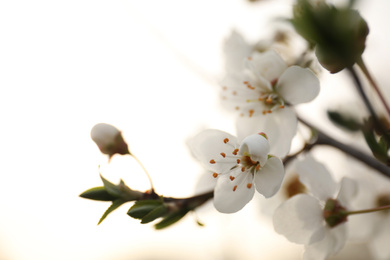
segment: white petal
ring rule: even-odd
[[[311,101],[319,94],[320,88],[320,84],[318,79],[309,69],[305,69],[297,66],[291,66],[282,74],[278,82],[276,87],[278,92],[286,101],[292,105],[294,105]]]
[[[280,205],[276,210],[273,217],[273,222],[275,231],[280,234],[285,236],[291,242],[302,244],[310,244],[318,241],[322,239],[325,231],[324,222],[322,215],[322,210],[318,200],[306,194],[298,194]]]
[[[307,156],[302,160],[297,161],[296,166],[296,170],[300,177],[300,180],[316,198],[325,201],[329,198],[333,198],[336,192],[337,186],[330,174],[323,164],[317,162],[312,156]]]
[[[240,169],[231,174],[234,174],[235,179],[232,181],[229,174],[221,175],[218,178],[216,186],[214,192],[214,205],[217,210],[222,213],[232,213],[236,212],[240,210],[253,198],[255,189],[252,185],[248,188],[247,184],[252,184],[253,181],[252,175],[246,172],[242,173]]]
[[[305,246],[305,251],[303,257],[304,260],[325,260],[330,256],[335,254],[343,248],[347,238],[346,225],[342,224],[331,229],[327,228],[326,231],[325,237],[321,240],[317,242],[307,246]]]
[[[252,51],[253,47],[247,43],[243,36],[237,31],[232,29],[231,33],[227,39],[225,39],[223,48],[225,56],[225,67],[228,72],[240,71],[244,65],[244,58],[248,57]]]
[[[379,259],[390,259],[390,248],[389,244],[390,238],[390,218],[388,217],[381,222],[381,227],[370,240],[369,247],[373,254],[375,256]]]
[[[277,157],[271,157],[266,163],[264,167],[260,169],[260,171],[255,174],[254,179],[256,190],[267,198],[271,197],[276,194],[279,189],[281,185],[285,174],[283,162]]]
[[[208,170],[220,173],[230,170],[236,163],[236,159],[223,158],[220,153],[225,153],[226,155],[233,156],[232,152],[234,149],[239,147],[239,145],[236,137],[225,132],[218,130],[212,129],[208,129],[201,132],[188,141],[188,145],[191,150],[193,154]],[[216,160],[214,164],[210,163],[210,160]],[[224,140],[229,140],[226,144]]]
[[[268,81],[272,81],[279,78],[282,74],[287,68],[286,62],[273,50],[270,50],[262,53],[256,52],[251,55],[251,60],[249,61],[247,66],[261,77],[262,77]]]
[[[241,145],[239,149],[239,154],[242,155],[250,155],[251,159],[255,161],[259,161],[261,166],[262,165],[266,164],[268,158],[268,154],[270,150],[270,146],[267,139],[263,136],[258,134],[254,134],[249,136],[248,136],[243,140]]]
[[[345,177],[341,180],[340,189],[337,199],[343,206],[347,207],[357,194],[358,189],[357,184],[354,180],[353,180],[349,178]]]
[[[284,109],[279,109],[271,114],[256,116],[249,118],[239,117],[236,122],[237,131],[239,140],[249,135],[256,133],[263,132],[267,134],[270,147],[270,154],[277,156],[281,158],[287,155],[290,150],[292,140],[296,133],[297,125],[297,118],[293,109],[289,107],[285,107]]]

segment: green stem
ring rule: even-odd
[[[363,73],[365,75],[369,82],[376,92],[384,107],[386,111],[388,116],[390,117],[390,108],[385,99],[379,87],[376,82],[371,75],[364,62],[361,56],[360,58],[357,62],[358,67],[359,66]]]
[[[370,213],[379,211],[388,210],[390,209],[390,205],[386,205],[388,206],[383,206],[375,208],[362,210],[352,211],[350,211],[342,212],[346,215],[354,215],[359,214]]]
[[[147,171],[146,169],[141,162],[134,154],[130,154],[137,162],[141,167],[147,176],[151,186],[151,190],[154,191],[154,188],[153,183],[151,177]]]

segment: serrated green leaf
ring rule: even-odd
[[[169,214],[160,222],[155,225],[155,229],[159,230],[167,227],[175,223],[185,216],[185,215],[190,211],[186,209],[178,211],[174,212],[173,212]]]
[[[155,208],[147,214],[142,218],[141,224],[145,224],[153,221],[156,219],[161,217],[165,215],[168,211],[167,207],[164,205],[162,205]]]
[[[132,217],[137,219],[141,219],[147,215],[150,212],[156,208],[162,206],[163,204],[164,203],[160,200],[141,200],[136,202],[135,202],[133,206],[128,210],[127,214]]]
[[[106,210],[100,219],[98,223],[98,225],[112,212],[120,206],[126,202],[126,201],[119,199],[118,199],[114,201],[113,202],[110,207]]]
[[[105,187],[101,186],[100,187],[96,187],[89,189],[85,191],[79,195],[80,197],[93,200],[104,201],[112,201],[116,199],[117,198],[111,195],[106,191]]]
[[[120,191],[119,186],[112,183],[107,180],[101,175],[100,176],[102,180],[106,191],[112,196],[116,197],[116,198],[120,197],[121,192]]]
[[[344,115],[339,112],[333,111],[327,111],[328,118],[337,126],[349,131],[355,132],[361,130],[362,127],[360,123],[355,119],[349,116]]]

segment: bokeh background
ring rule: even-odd
[[[73,0],[63,1],[39,0],[33,1],[17,0],[0,2],[0,237],[0,260],[48,260],[203,259],[300,259],[302,247],[290,243],[274,232],[269,218],[260,213],[259,205],[254,202],[235,215],[218,214],[210,204],[166,230],[155,231],[151,225],[143,225],[126,215],[129,203],[115,211],[98,227],[97,222],[109,204],[81,199],[77,196],[86,189],[100,185],[98,165],[107,179],[117,183],[121,177],[132,189],[145,190],[149,188],[148,181],[141,168],[129,156],[115,156],[109,165],[90,138],[90,129],[97,123],[103,122],[113,124],[121,130],[131,150],[143,163],[152,177],[157,192],[167,196],[181,197],[194,195],[196,184],[203,171],[187,149],[186,140],[200,130],[209,127],[234,133],[234,119],[221,109],[218,99],[218,81],[223,73],[222,42],[235,27],[251,42],[270,35],[274,27],[273,18],[278,15],[290,17],[292,0],[266,0],[253,3],[243,0],[153,1],[130,1]],[[388,67],[388,20],[389,1],[383,0],[360,1],[358,7],[370,26],[366,59],[380,83],[385,84]],[[335,86],[348,81],[343,74],[330,77],[325,75],[320,97],[309,106],[302,106],[311,118],[322,118],[324,111],[312,107],[322,108],[334,104],[348,95]],[[353,258],[344,257],[339,259],[368,259],[364,252]],[[204,223],[204,227],[197,226],[196,219]],[[334,163],[343,158],[334,155]]]

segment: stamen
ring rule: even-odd
[[[222,153],[219,154],[224,158],[226,157],[226,154],[222,152]]]
[[[272,104],[273,100],[272,97],[268,97],[266,100],[267,105],[268,104]]]
[[[242,161],[240,159],[237,159],[237,164],[238,164]]]
[[[234,108],[237,110],[239,110],[239,107],[237,106]]]
[[[215,164],[216,163],[214,159],[212,159],[211,161],[210,159],[210,164]]]
[[[241,170],[243,173],[245,171],[245,167],[242,167]]]
[[[239,150],[237,147],[232,153],[232,154],[237,155],[237,154]]]
[[[248,57],[248,60],[252,60],[252,57]]]
[[[225,138],[224,141],[225,144],[229,142],[229,139],[227,138]]]
[[[255,171],[259,171],[259,170],[261,166],[262,165],[258,164],[255,169],[257,170]]]
[[[215,178],[217,178],[219,174],[217,173],[213,173],[212,177],[213,176]]]
[[[236,93],[238,92],[234,91],[233,90],[232,95],[236,96],[238,94]]]
[[[229,89],[225,86],[222,86],[223,91],[224,90],[225,90]]]
[[[233,176],[231,176],[229,177],[232,182],[235,178],[234,176]]]
[[[249,111],[249,117],[252,117],[254,112],[254,110],[252,109],[250,110]]]
[[[279,108],[283,109],[285,106],[284,105],[280,105]]]
[[[233,191],[236,191],[237,187],[237,186],[236,184],[233,188]]]
[[[246,85],[250,83],[248,81],[245,81],[242,83]]]
[[[256,87],[254,87],[249,84],[248,83],[247,87],[252,90],[256,89],[254,88]]]
[[[248,183],[247,186],[248,190],[249,189],[252,187],[252,183]]]

